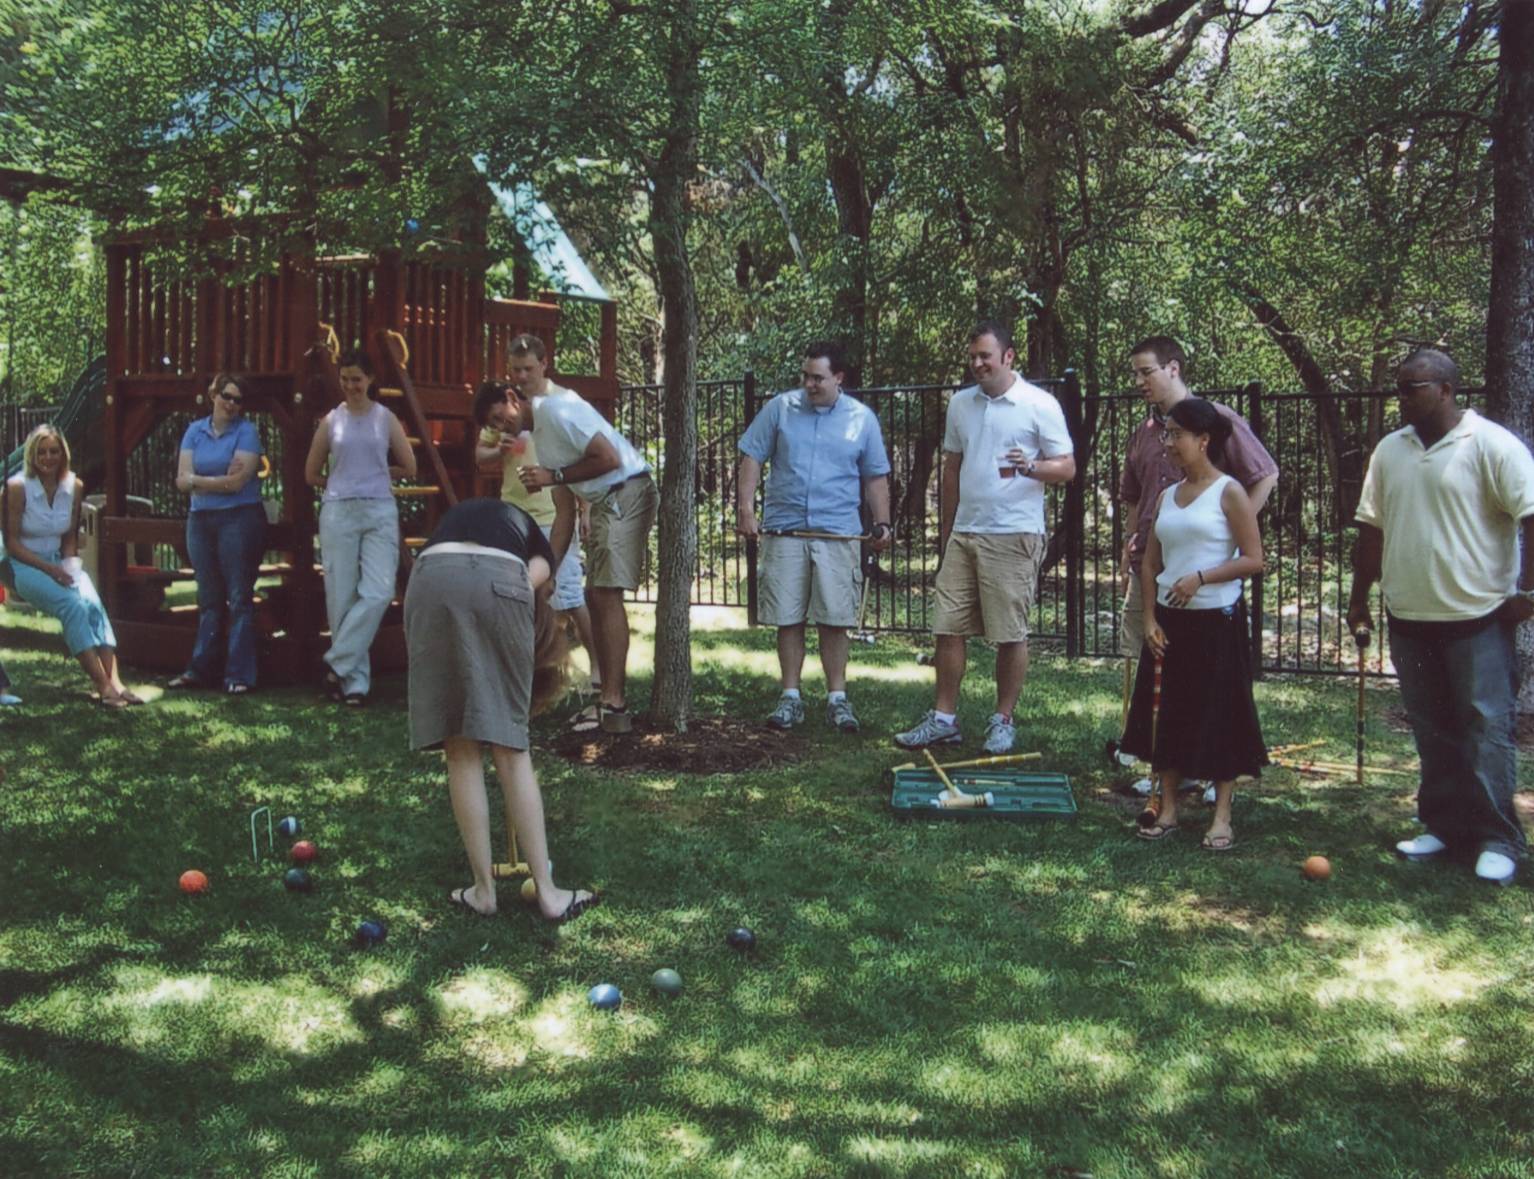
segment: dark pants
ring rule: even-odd
[[[264,544],[266,520],[263,508],[257,504],[191,512],[187,524],[187,545],[197,579],[198,629],[188,673],[200,683],[211,687],[222,679],[225,684],[255,685],[257,674],[257,638],[252,597]],[[227,641],[223,636],[227,615]]]
[[[1495,620],[1469,634],[1452,637],[1422,637],[1391,626],[1391,651],[1420,759],[1419,816],[1426,828],[1451,848],[1469,852],[1494,851],[1518,860],[1526,850],[1526,838],[1512,801],[1516,787],[1515,723],[1518,680],[1513,626]]]

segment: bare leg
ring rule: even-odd
[[[77,660],[90,679],[97,692],[105,699],[112,698],[119,694],[119,690],[113,686],[111,679],[102,666],[98,648],[88,648],[78,654]]]
[[[592,895],[582,890],[559,889],[555,885],[550,871],[546,827],[542,797],[528,752],[492,744],[491,754],[502,789],[507,823],[515,829],[537,890],[538,905],[544,917],[550,919],[561,916],[576,897]]]
[[[1231,817],[1231,811],[1235,782],[1231,781],[1216,782],[1215,813],[1205,840],[1234,841]]]
[[[966,664],[966,637],[955,635],[936,635],[936,657],[937,679],[935,702],[936,711],[952,714],[957,712],[958,696]]]
[[[798,689],[801,683],[802,669],[806,651],[806,630],[804,622],[793,626],[780,626],[777,631],[777,650],[780,667],[780,682],[783,689]]]
[[[583,605],[572,610],[564,612],[562,616],[567,616],[573,621],[578,639],[586,652],[591,671],[590,679],[594,686],[601,684],[601,671],[598,665],[591,613],[587,606]]]
[[[113,694],[119,695],[123,694],[125,690],[119,675],[118,666],[114,649],[109,647],[98,647],[96,650],[104,673],[112,687]]]
[[[465,737],[451,737],[444,742],[449,790],[453,812],[474,878],[474,885],[464,890],[464,900],[475,910],[484,914],[495,913],[497,906],[496,891],[492,871],[492,858],[481,748],[479,742]]]
[[[846,628],[820,625],[817,629],[819,638],[821,663],[826,680],[828,691],[845,691],[849,644]]]
[[[1029,655],[1027,641],[1011,643],[1002,643],[997,646],[995,669],[996,679],[996,711],[1005,716],[1012,716],[1026,677]]]
[[[1157,826],[1166,827],[1178,824],[1177,809],[1178,793],[1184,777],[1181,771],[1169,768],[1152,772],[1160,775],[1160,801],[1157,813]]]
[[[622,708],[626,702],[626,666],[630,637],[622,589],[614,587],[587,588],[587,594],[602,688],[601,703],[608,708]]]

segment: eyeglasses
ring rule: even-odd
[[[1164,443],[1175,442],[1181,439],[1184,435],[1185,431],[1179,428],[1173,427],[1169,427],[1163,429],[1160,433],[1160,440]]]
[[[225,391],[221,391],[216,395],[228,404],[239,405],[243,403],[243,397],[239,395],[232,395]]]
[[[1415,389],[1440,384],[1441,382],[1434,380],[1398,380],[1395,386],[1397,393],[1409,393]]]

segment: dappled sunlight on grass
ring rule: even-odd
[[[488,968],[476,968],[432,990],[429,994],[435,1010],[444,1027],[450,1030],[490,1022],[505,1022],[513,1020],[527,1003],[528,991],[523,983],[499,971]]]
[[[1349,1002],[1385,1003],[1405,1012],[1427,1004],[1448,1005],[1471,1001],[1495,981],[1464,967],[1442,963],[1437,947],[1416,928],[1398,927],[1372,931],[1361,939],[1354,954],[1333,963],[1338,976],[1319,982],[1314,990],[1317,1003],[1324,1007]]]

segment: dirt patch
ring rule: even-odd
[[[804,742],[797,734],[771,731],[760,723],[724,717],[693,718],[684,734],[658,727],[645,717],[636,717],[634,731],[625,735],[564,732],[550,744],[554,752],[582,766],[614,770],[638,770],[706,774],[734,772],[795,763],[803,758]]]

